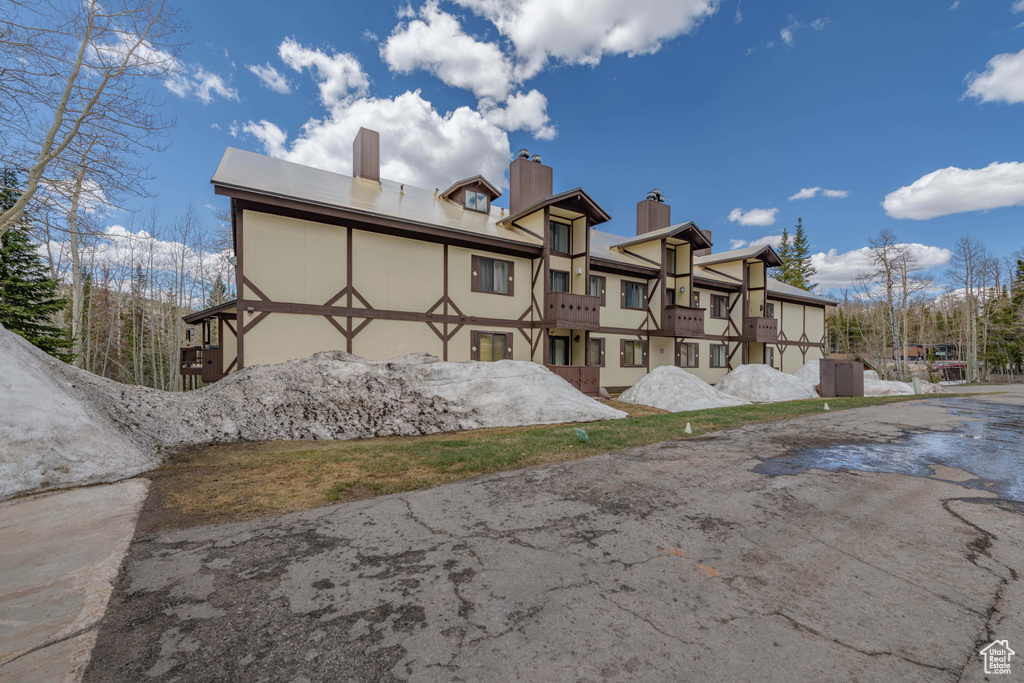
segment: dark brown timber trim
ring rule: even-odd
[[[319,204],[219,185],[215,185],[215,194],[232,197],[244,209],[362,230],[436,243],[447,244],[515,256],[534,257],[540,250],[540,246],[450,229],[442,228],[432,225]]]

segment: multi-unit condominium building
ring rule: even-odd
[[[230,198],[238,300],[187,316],[184,322],[201,327],[201,343],[181,350],[185,382],[213,381],[247,366],[278,363],[337,348],[374,360],[423,351],[449,361],[525,360],[545,365],[585,393],[622,390],[655,367],[675,364],[712,383],[740,364],[765,363],[788,373],[824,353],[827,299],[768,278],[767,268],[781,264],[771,246],[712,253],[711,234],[690,222],[672,223],[670,208],[656,190],[637,204],[635,236],[625,237],[597,230],[611,218],[581,187],[555,193],[552,168],[524,151],[510,164],[508,209],[493,205],[502,192],[481,175],[461,180],[442,191],[429,191],[380,178],[379,134],[362,128],[354,142],[352,177],[228,148],[212,180],[216,193]]]

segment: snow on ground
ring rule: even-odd
[[[160,462],[157,454],[125,434],[93,401],[89,391],[67,379],[60,369],[64,364],[39,350],[21,337],[0,327],[0,470],[0,499],[23,491],[113,480],[134,475],[154,467]]]
[[[724,394],[695,375],[681,368],[673,366],[662,366],[652,370],[619,396],[618,400],[628,403],[645,405],[672,412],[680,412],[747,404],[748,401]]]
[[[250,367],[194,392],[172,393],[119,384],[57,361],[0,326],[0,434],[0,499],[23,491],[121,479],[158,466],[161,450],[249,440],[304,439],[347,439],[394,435],[417,435],[477,428],[592,421],[627,417],[624,413],[578,393],[571,385],[542,366],[530,362],[450,363],[425,354],[409,355],[385,361],[371,361],[343,352],[328,352],[278,365]]]
[[[813,388],[820,383],[820,366],[818,360],[813,360],[807,362],[800,368],[793,373],[793,376],[810,383]]]
[[[749,401],[762,403],[810,399],[818,398],[818,394],[806,380],[781,372],[763,364],[748,364],[740,366],[728,374],[716,384],[717,389],[729,395]]]

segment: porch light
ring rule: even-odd
[[[247,307],[247,313],[252,314],[254,313],[254,307]]]

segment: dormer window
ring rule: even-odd
[[[489,213],[489,195],[469,190],[464,191],[464,204],[465,208],[475,211]]]
[[[571,227],[569,224],[550,220],[550,248],[553,253],[564,254],[570,254],[570,243]]]

